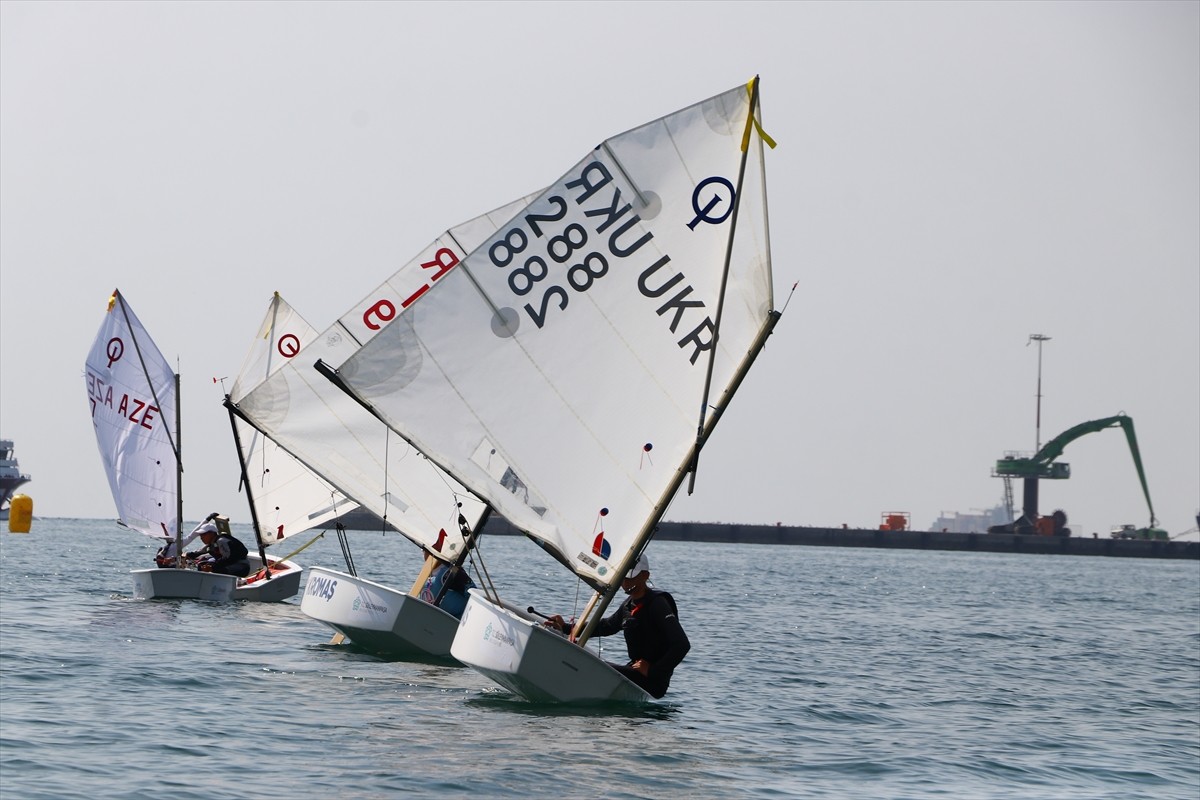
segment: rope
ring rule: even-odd
[[[322,531],[318,535],[302,546],[285,556],[275,560],[280,561],[284,561],[289,560],[313,544],[318,540],[324,537],[326,531]]]
[[[357,577],[356,569],[354,565],[352,556],[350,552],[349,545],[344,527],[339,519],[336,523],[336,529],[341,550],[349,573],[353,576]]]
[[[476,574],[480,577],[485,593],[489,599],[498,604],[500,603],[499,595],[497,590],[484,563],[483,558],[478,541],[476,541],[468,554],[468,559],[476,569]]]

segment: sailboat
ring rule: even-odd
[[[86,360],[86,382],[91,416],[100,453],[122,526],[165,541],[175,565],[131,571],[135,596],[142,599],[177,598],[217,601],[286,599],[298,591],[300,566],[282,560],[272,565],[270,580],[252,579],[263,566],[261,554],[250,553],[251,579],[241,580],[235,576],[203,571],[187,564],[180,554],[206,523],[214,522],[218,528],[228,526],[228,520],[214,512],[184,538],[182,527],[182,472],[178,377],[118,289],[109,298],[107,312]]]
[[[359,576],[345,538],[346,571],[311,566],[301,605],[302,612],[334,629],[336,642],[348,637],[355,645],[395,658],[452,662],[450,650],[459,618],[419,598],[430,574],[442,563],[464,569],[487,511],[486,504],[312,369],[314,362],[341,363],[457,266],[460,260],[533,198],[532,194],[447,230],[323,332],[302,343],[290,340],[295,351],[259,384],[242,388],[227,404],[238,419],[293,456],[345,497],[391,525],[419,549],[425,559],[410,589],[399,589]]]
[[[101,456],[122,525],[153,537],[175,540],[175,555],[182,553],[182,467],[180,451],[179,379],[118,290],[113,291],[104,320],[86,360],[86,380],[91,416]],[[144,569],[132,571],[135,597],[144,598],[178,597],[220,601],[231,600],[237,577],[184,568],[181,556],[177,568]]]
[[[585,645],[683,483],[697,474],[700,452],[775,326],[763,151],[763,141],[756,79],[602,142],[408,309],[340,365],[321,365],[324,374],[542,546],[595,592],[571,631],[578,644],[542,626],[529,606],[502,599],[492,589],[473,589],[451,649],[452,656],[526,699],[553,702],[648,701],[650,697]]]
[[[347,498],[277,444],[247,424],[230,411],[229,416],[241,472],[240,489],[246,494],[257,545],[259,562],[271,564],[268,569],[258,568],[237,584],[234,599],[286,599],[298,593],[302,569],[289,559],[309,545],[304,545],[281,559],[271,560],[266,553],[266,549],[300,533],[310,530],[357,508],[357,504]],[[318,333],[276,292],[272,297],[263,320],[226,399],[226,408],[298,355]]]

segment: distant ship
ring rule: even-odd
[[[19,487],[31,480],[30,475],[21,473],[14,452],[14,441],[0,438],[0,519],[8,519],[9,505],[12,497]]]

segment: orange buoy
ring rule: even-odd
[[[15,533],[29,533],[31,528],[33,511],[33,501],[31,497],[18,493],[11,498],[9,514],[9,531]]]

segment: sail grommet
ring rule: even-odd
[[[638,203],[637,214],[644,221],[649,221],[654,219],[658,216],[662,209],[662,201],[660,196],[656,193],[649,190],[638,192]]]
[[[517,312],[511,307],[498,308],[491,321],[491,327],[493,334],[500,338],[510,338],[515,335],[520,325],[520,318]]]

